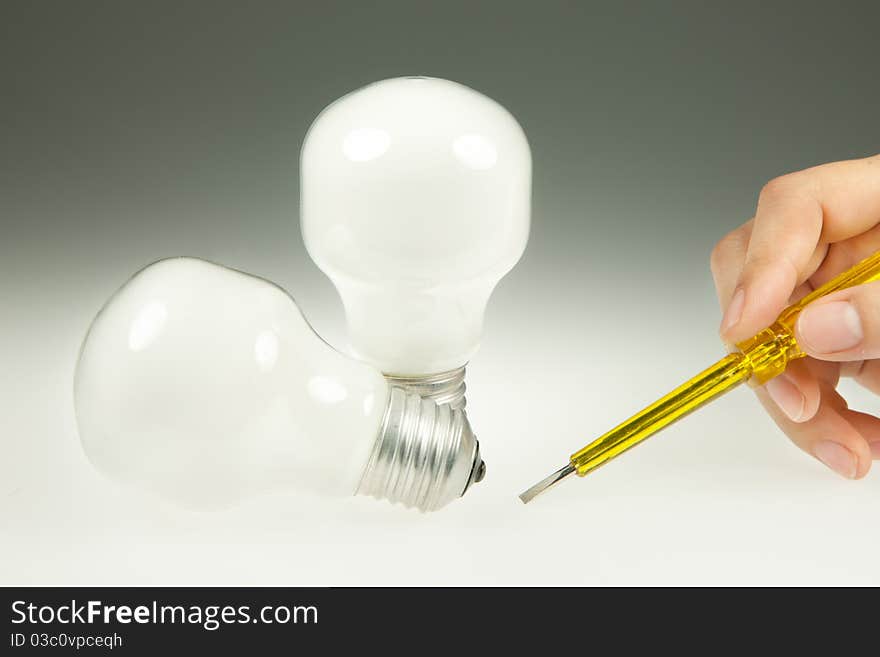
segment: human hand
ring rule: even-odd
[[[788,305],[880,249],[880,155],[863,159],[831,163],[775,178],[761,189],[755,216],[719,241],[711,255],[711,268],[723,312],[720,335],[728,345],[744,340],[772,323]],[[842,290],[815,301],[802,311],[794,329],[800,346],[809,356],[790,363],[786,371],[757,390],[759,399],[781,429],[799,446],[846,478],[862,478],[870,469],[872,458],[880,458],[880,418],[849,409],[845,399],[835,390],[841,376],[848,376],[880,395],[880,281]]]

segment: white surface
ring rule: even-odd
[[[42,297],[19,305],[6,326],[0,348],[5,374],[0,383],[4,403],[0,476],[1,583],[161,584],[880,584],[876,555],[880,537],[877,509],[880,479],[876,471],[860,482],[845,481],[793,447],[767,419],[749,391],[741,389],[668,430],[584,480],[569,481],[525,507],[515,495],[562,464],[571,451],[723,353],[714,332],[718,312],[705,281],[698,276],[680,282],[687,301],[671,314],[658,295],[650,295],[637,306],[616,294],[596,292],[588,277],[552,289],[552,279],[514,280],[500,287],[489,313],[489,335],[469,371],[468,407],[488,465],[488,476],[463,499],[436,514],[422,515],[367,498],[330,500],[279,493],[255,498],[229,510],[213,513],[186,512],[106,480],[86,461],[74,429],[72,378],[76,352],[93,311],[88,300],[106,296],[106,283],[76,275],[41,286]],[[336,316],[336,307],[305,306],[323,321]],[[877,408],[876,397],[859,394],[862,408]],[[562,253],[556,264],[563,270],[568,262]],[[597,321],[599,309],[614,321]]]
[[[221,508],[256,492],[277,489],[345,496],[354,493],[368,460],[388,401],[388,387],[382,375],[363,363],[343,357],[318,338],[286,292],[258,278],[197,259],[175,258],[154,263],[136,274],[108,301],[91,326],[76,370],[75,397],[77,424],[87,456],[102,470],[122,483],[136,483],[193,508]]]
[[[487,301],[496,284],[518,261],[528,240],[531,184],[531,156],[524,132],[510,113],[494,101],[462,85],[441,79],[410,77],[377,82],[341,98],[324,110],[311,126],[302,151],[302,231],[310,255],[336,285],[345,306],[353,352],[385,372],[403,375],[430,374],[463,366],[479,346]]]

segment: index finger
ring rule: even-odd
[[[838,242],[863,233],[880,222],[880,155],[862,159],[830,163],[783,176],[768,183],[761,192],[745,263],[736,285],[736,290],[722,324],[721,335],[726,342],[733,343],[746,339],[772,323],[785,306],[797,286],[806,280],[821,263],[820,257],[829,243]]]

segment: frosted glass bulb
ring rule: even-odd
[[[392,387],[373,367],[337,353],[314,333],[288,294],[268,281],[194,258],[174,258],[155,263],[140,271],[109,300],[95,319],[84,342],[75,374],[75,407],[80,436],[85,452],[97,467],[118,480],[136,483],[193,507],[220,507],[251,493],[287,487],[327,495],[367,494],[427,510],[438,509],[461,494],[483,475],[479,447],[462,412]]]
[[[398,381],[411,384],[419,391],[454,398],[463,394],[463,367],[479,346],[486,304],[495,285],[517,263],[527,243],[530,219],[531,157],[526,137],[514,117],[498,103],[465,86],[442,79],[411,77],[380,81],[346,95],[326,108],[313,123],[303,145],[301,160],[301,225],[307,252],[334,283],[344,303],[351,346],[355,353]]]

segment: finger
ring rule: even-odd
[[[821,241],[830,243],[839,242],[865,232],[877,224],[880,219],[880,154],[871,157],[831,163],[811,168],[802,172],[812,183],[815,190],[817,199],[821,202],[823,215],[823,227]]]
[[[791,421],[775,404],[764,389],[757,389],[758,397],[776,423],[796,445],[842,476],[852,479],[862,478],[871,467],[872,456],[870,447],[865,437],[848,420],[854,412],[848,410],[844,399],[829,385],[823,383],[821,389],[822,402],[813,418],[807,422],[797,423]]]
[[[710,256],[710,268],[716,288],[716,293],[723,313],[726,309],[730,302],[744,264],[752,231],[753,218],[722,238],[715,246]],[[795,289],[789,300],[789,304],[795,302],[813,291],[814,287],[810,280],[806,279]],[[815,262],[821,262],[823,253],[818,251],[814,257]],[[807,268],[812,271],[816,266]]]
[[[744,263],[752,231],[753,219],[752,219],[730,232],[717,243],[711,252],[710,261],[710,268],[714,281],[719,302],[723,311],[728,305],[733,294]]]
[[[764,385],[764,389],[769,397],[781,412],[792,422],[799,423],[807,421],[813,418],[819,409],[821,397],[819,380],[815,374],[811,372],[805,359],[790,363],[785,372],[769,381]]]
[[[820,387],[827,385],[836,389],[841,377],[841,363],[824,361],[807,357],[794,362],[803,363],[814,377],[820,382]]]
[[[736,342],[747,338],[772,322],[783,308],[797,286],[814,272],[824,256],[823,245],[853,237],[876,225],[880,219],[880,156],[866,159],[827,164],[777,178],[766,185],[761,193],[745,263],[723,321],[721,332],[726,342]]]
[[[870,391],[880,395],[880,360],[865,360],[861,361],[853,361],[842,363],[841,374],[852,379]]]
[[[812,287],[817,288],[874,253],[880,250],[880,224],[865,232],[841,242],[835,243],[829,246],[827,254],[819,267],[809,280]]]
[[[813,302],[801,311],[795,326],[795,332],[798,343],[805,352],[814,358],[831,361],[856,361],[880,357],[880,280],[836,292]]]
[[[880,460],[880,419],[871,415],[851,410],[847,410],[846,420],[864,437],[868,444],[873,460]]]

